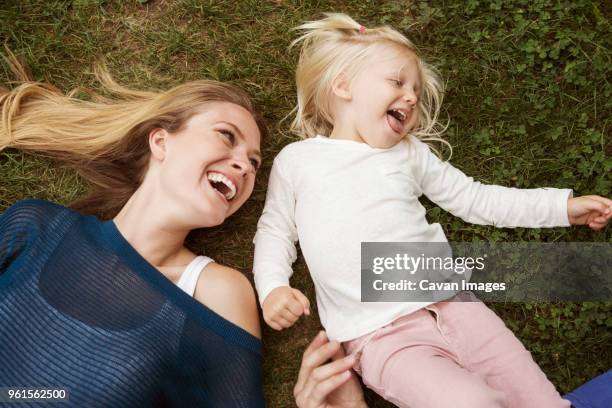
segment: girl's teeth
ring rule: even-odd
[[[399,115],[401,120],[404,121],[406,118],[406,114],[404,112],[397,110],[396,111]]]

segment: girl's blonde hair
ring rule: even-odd
[[[390,45],[409,51],[416,55],[421,85],[421,96],[418,102],[420,124],[410,133],[423,141],[436,140],[451,146],[447,142],[439,137],[446,129],[438,120],[443,97],[444,87],[437,70],[425,62],[418,56],[416,47],[410,40],[397,31],[387,26],[372,28],[365,28],[347,15],[338,13],[325,13],[326,17],[320,20],[307,22],[295,28],[304,33],[291,43],[292,47],[302,42],[299,60],[296,72],[297,104],[294,110],[295,116],[290,129],[305,138],[319,135],[329,135],[333,128],[333,122],[331,105],[332,85],[337,76],[343,73],[351,80],[363,66],[363,62],[375,52],[379,50],[381,45]]]
[[[114,217],[124,205],[142,182],[148,167],[150,152],[148,141],[149,132],[160,127],[171,133],[179,131],[189,118],[202,110],[203,105],[212,102],[229,102],[243,107],[253,115],[263,138],[266,130],[263,120],[244,91],[231,85],[209,80],[192,81],[165,91],[144,91],[128,89],[116,83],[102,64],[96,65],[95,74],[97,79],[111,96],[106,97],[87,90],[91,100],[78,99],[74,96],[79,89],[66,94],[49,84],[33,82],[23,67],[8,49],[9,57],[3,57],[17,78],[16,85],[12,90],[0,87],[0,151],[9,148],[35,152],[61,161],[73,168],[92,185],[87,196],[71,204],[74,209],[106,219]]]

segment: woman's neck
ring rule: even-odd
[[[144,183],[130,198],[114,219],[115,224],[123,236],[137,252],[155,267],[162,267],[187,264],[193,256],[190,252],[184,248],[184,242],[190,230],[176,225],[170,218],[167,211],[161,210],[169,207],[163,205],[152,189],[146,187]]]

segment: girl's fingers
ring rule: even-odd
[[[594,200],[599,202],[609,209],[612,208],[612,200],[608,199],[608,198],[595,195],[591,196],[587,196]],[[605,212],[605,207],[604,210]]]
[[[584,202],[584,208],[590,211],[597,211],[603,215],[607,215],[612,213],[611,209],[612,205],[612,200],[608,199],[604,197],[596,196],[584,196],[589,200]]]
[[[310,315],[310,303],[307,297],[300,291],[296,289],[293,289],[293,292],[294,296],[302,306],[303,307],[303,311],[306,315]]]
[[[281,310],[280,318],[281,317],[290,322],[293,324],[294,322],[298,320],[299,317],[300,316],[295,314],[288,308]]]
[[[275,330],[280,331],[283,329],[279,324],[274,321],[270,321],[269,323],[268,321],[268,325]]]
[[[304,313],[304,310],[302,304],[299,300],[294,297],[289,303],[286,307],[286,309],[290,311],[292,314],[296,316],[296,318],[300,316]]]
[[[274,320],[283,328],[288,328],[292,326],[293,324],[293,323],[281,316],[276,316],[278,317]]]

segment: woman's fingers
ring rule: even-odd
[[[310,355],[321,346],[327,343],[328,341],[327,335],[324,331],[320,331],[311,342],[305,351],[303,355],[303,360],[308,356]]]
[[[322,365],[316,368],[312,371],[311,378],[315,383],[320,383],[326,380],[331,377],[346,371],[350,370],[355,362],[354,356],[349,356],[336,360],[330,363]]]
[[[314,369],[307,380],[302,393],[307,396],[310,401],[314,402],[314,406],[318,406],[326,399],[327,395],[350,378],[350,370],[354,362],[354,357],[350,356],[320,366]]]
[[[343,347],[339,347],[335,354],[330,358],[333,360],[338,360],[343,358],[347,356]]]
[[[330,393],[350,379],[351,375],[350,371],[347,370],[333,376],[323,381],[316,384],[311,393],[310,399],[313,403],[313,406],[316,407],[320,406],[325,400]]]
[[[337,341],[327,342],[325,336],[319,334],[307,349],[304,355],[300,372],[294,391],[294,395],[299,407],[318,407],[324,402],[328,394],[344,383],[350,378],[351,374],[350,370],[355,361],[354,356],[345,357],[341,346]],[[332,362],[328,362],[330,358],[334,358]],[[321,340],[325,343],[320,344]]]
[[[303,388],[313,369],[327,360],[335,351],[331,350],[326,351],[325,346],[329,347],[328,339],[324,331],[320,331],[311,342],[305,351],[303,355],[299,373],[294,392],[302,389]]]

